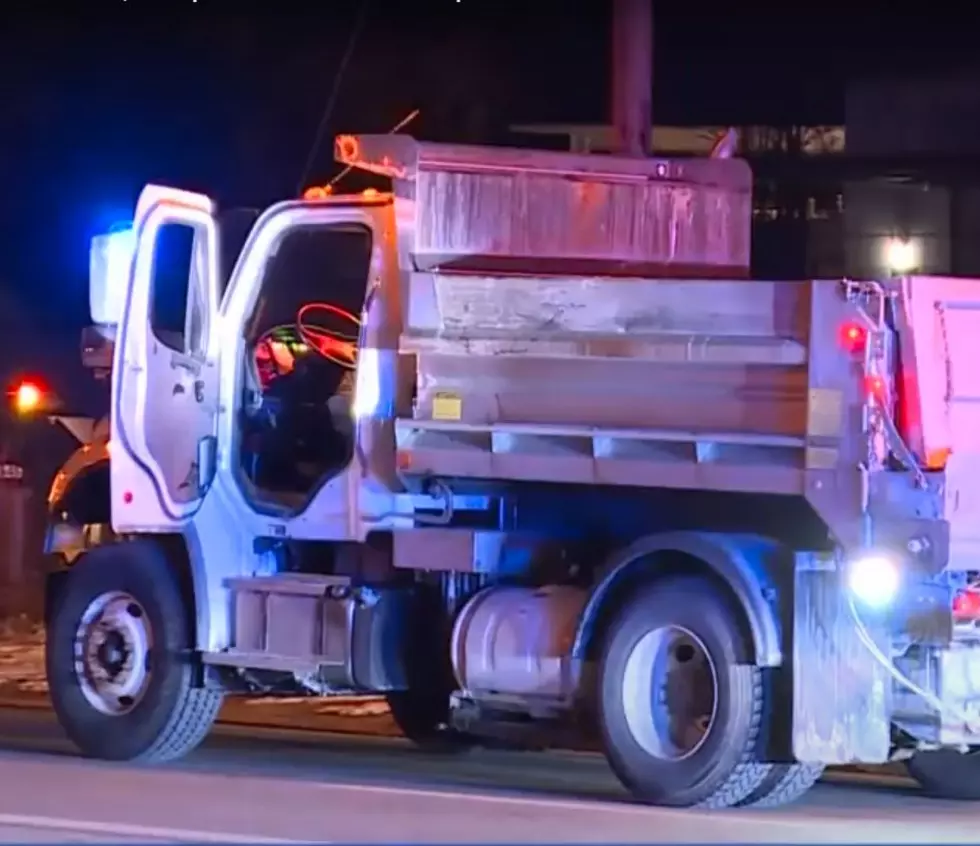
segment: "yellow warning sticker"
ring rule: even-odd
[[[462,414],[462,399],[458,394],[451,392],[438,392],[433,396],[432,407],[432,417],[434,420],[453,421],[457,421],[461,420]]]

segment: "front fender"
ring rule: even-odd
[[[79,479],[101,465],[108,469],[109,453],[107,441],[97,441],[83,445],[74,451],[56,473],[53,479],[47,495],[48,510],[57,511],[59,506],[68,496],[71,490]]]
[[[761,536],[702,532],[677,532],[648,536],[617,552],[607,561],[582,613],[572,648],[573,657],[585,660],[595,639],[607,603],[627,581],[640,574],[655,576],[662,565],[664,553],[682,554],[698,560],[727,585],[741,606],[750,630],[756,664],[766,667],[781,666],[783,659],[782,636],[779,602],[779,563],[782,549],[775,542]],[[791,561],[787,558],[788,573],[792,574]]]

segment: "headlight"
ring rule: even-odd
[[[851,560],[847,566],[847,583],[850,590],[861,603],[872,609],[883,609],[890,605],[897,595],[901,585],[901,573],[898,564],[886,556],[873,554]]]

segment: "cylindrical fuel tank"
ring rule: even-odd
[[[459,613],[454,626],[451,645],[452,664],[462,689],[478,700],[482,695],[505,695],[564,699],[572,695],[577,688],[579,673],[569,654],[579,618],[587,597],[586,592],[579,588],[555,585],[536,588],[497,586],[486,588],[471,599]]]

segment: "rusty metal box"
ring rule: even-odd
[[[502,148],[420,143],[406,136],[347,136],[336,139],[336,158],[343,163],[390,177],[393,181],[399,241],[406,270],[476,270],[486,272],[554,273],[641,276],[736,277],[748,275],[750,252],[752,174],[745,161],[714,159],[643,159]]]

